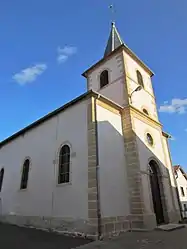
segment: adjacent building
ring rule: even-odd
[[[99,236],[122,231],[132,228],[153,228],[160,224],[171,222],[178,222],[180,218],[180,213],[176,191],[176,184],[171,161],[168,143],[169,135],[163,131],[158,115],[152,83],[153,72],[145,64],[122,40],[113,22],[103,58],[83,73],[87,83],[87,92],[13,135],[0,143],[0,219],[7,222],[24,225],[31,225],[37,227],[52,228],[70,232],[78,232],[88,235]]]
[[[174,171],[177,184],[179,199],[180,203],[181,211],[183,218],[187,218],[187,175],[183,169],[180,165],[176,165],[175,167],[174,165]]]

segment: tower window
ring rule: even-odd
[[[28,180],[29,174],[30,163],[29,159],[26,159],[23,165],[22,176],[21,180],[21,184],[20,189],[26,189],[28,184]]]
[[[3,182],[4,174],[4,168],[2,168],[0,172],[0,193],[1,191]]]
[[[150,133],[147,133],[147,142],[150,143],[148,144],[152,146],[154,142],[153,139],[153,138]]]
[[[144,88],[143,78],[141,73],[139,73],[141,72],[137,70],[136,72],[137,74],[137,78],[138,84],[142,86]]]
[[[70,179],[70,148],[67,144],[63,146],[60,151],[59,158],[59,169],[58,180],[58,184],[64,183],[68,183]]]
[[[108,76],[108,72],[109,71],[105,70],[100,74],[100,88],[102,88],[108,84],[109,83]]]
[[[144,108],[143,111],[146,115],[149,115],[148,111]]]
[[[181,188],[181,194],[184,198],[185,195],[183,187],[179,187]]]

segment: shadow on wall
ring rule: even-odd
[[[140,162],[139,168],[137,173],[137,168],[134,172],[135,176],[139,175],[138,176],[141,180],[140,190],[142,198],[143,204],[143,213],[148,214],[152,213],[155,217],[157,224],[173,222],[179,222],[180,216],[179,205],[177,195],[177,189],[174,184],[172,185],[168,168],[164,164],[154,153],[154,144],[153,147],[146,144],[133,132],[133,135],[136,140],[136,148],[138,152],[137,154],[134,149],[130,152],[125,150],[123,145],[123,151],[126,157],[128,153],[132,153],[135,157],[137,156]],[[113,157],[115,157],[116,150],[118,150],[117,146],[119,146],[119,141],[124,144],[125,140],[119,127],[107,121],[98,121],[98,139],[102,141],[102,144],[99,140],[99,151],[106,160],[107,164],[107,170],[111,170],[114,172],[111,174],[118,174],[114,170],[115,166],[110,164],[114,162]],[[129,167],[133,167],[131,165],[127,165],[127,160],[124,166],[124,174],[128,183]],[[130,196],[133,189],[125,190],[129,192],[128,197]],[[104,145],[110,149],[107,152],[103,147]],[[100,170],[102,170],[102,162],[99,163]],[[165,155],[163,150],[163,161]],[[135,179],[133,184],[137,185],[136,184]],[[117,203],[112,205],[117,205]],[[115,192],[115,188],[113,191]],[[160,141],[161,144],[161,138]]]
[[[154,153],[152,148],[147,146],[135,133],[132,133],[133,138],[136,139],[136,146],[134,149],[127,151],[124,145],[125,139],[123,136],[121,129],[121,120],[116,121],[114,120],[108,121],[98,121],[99,156],[104,158],[99,161],[99,170],[102,174],[103,178],[101,180],[105,180],[106,185],[104,185],[105,192],[103,195],[105,199],[100,201],[108,208],[105,213],[101,209],[102,218],[109,217],[109,213],[113,212],[114,219],[103,219],[104,224],[103,229],[105,229],[105,225],[109,225],[106,230],[106,234],[114,228],[115,232],[121,231],[129,228],[130,218],[127,217],[131,214],[129,200],[134,188],[128,188],[129,184],[129,180],[128,176],[133,166],[124,161],[124,155],[130,154],[132,156],[140,160],[140,165],[135,165],[134,175],[134,179],[130,179],[134,181],[134,185],[137,189],[137,175],[141,182],[140,186],[141,200],[143,204],[143,214],[152,214],[154,220],[154,224],[164,222],[178,222],[180,218],[175,186],[172,186],[170,181],[169,172],[167,168]],[[39,216],[35,217],[34,208],[30,212],[30,217],[25,218],[22,213],[18,218],[17,216],[14,222],[14,217],[10,219],[12,223],[17,223],[19,218],[22,225],[26,224],[37,226],[39,227],[63,229],[63,231],[75,231],[85,234],[89,233],[89,228],[88,221],[81,218],[77,218],[78,214],[71,218],[71,223],[66,219],[70,217],[59,217],[58,221],[55,220],[55,215],[54,210],[50,210],[51,215],[53,212],[53,217],[47,217],[47,221],[46,223],[44,217]],[[37,198],[34,195],[32,203],[35,207],[38,202]],[[118,199],[119,200],[124,199],[120,210]],[[131,228],[135,228],[139,226],[139,223],[135,224],[131,224]],[[54,202],[58,203],[58,196],[54,195]],[[74,181],[68,188],[74,188]],[[111,220],[118,222],[117,224],[111,224]],[[9,209],[16,213],[13,206]],[[3,209],[3,194],[2,196],[2,211]],[[123,218],[127,221],[118,219],[115,217],[119,218]],[[74,131],[76,136],[78,129]],[[56,184],[52,187],[56,190]],[[63,191],[60,198],[63,199]],[[44,170],[43,174],[47,174]],[[18,198],[16,202],[20,202]],[[43,201],[41,197],[40,202]]]

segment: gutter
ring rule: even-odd
[[[100,239],[102,234],[101,223],[101,212],[100,195],[100,189],[99,172],[99,156],[98,139],[98,130],[97,113],[97,109],[96,100],[100,98],[100,95],[98,95],[97,98],[94,98],[94,111],[95,127],[95,132],[96,148],[96,181],[97,197],[97,211],[98,227],[98,240]]]

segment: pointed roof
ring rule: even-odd
[[[117,30],[114,22],[112,22],[111,25],[111,30],[107,44],[103,58],[88,69],[82,74],[83,76],[87,78],[89,72],[90,72],[97,67],[103,63],[108,58],[116,53],[121,49],[123,50],[130,56],[141,66],[149,73],[151,77],[154,75],[153,71],[132,51],[123,41],[120,36]],[[168,134],[164,133],[163,135],[168,136]]]
[[[119,34],[117,30],[114,22],[112,22],[111,26],[111,30],[107,44],[104,55],[104,57],[107,56],[113,51],[123,44],[124,44],[124,43]]]

